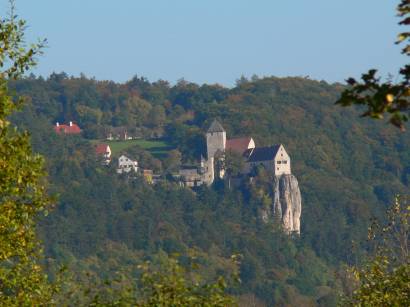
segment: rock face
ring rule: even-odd
[[[301,201],[301,195],[296,176],[291,175],[276,176],[273,185],[273,200],[270,206],[262,210],[262,219],[266,222],[270,221],[277,222],[281,222],[283,227],[286,232],[300,234]]]

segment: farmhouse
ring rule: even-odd
[[[128,140],[132,138],[130,137],[129,136],[127,130],[125,127],[112,127],[108,129],[106,139],[109,140]]]
[[[70,120],[69,125],[61,124],[60,125],[58,121],[54,127],[55,132],[58,134],[80,134],[81,132],[81,130],[79,126],[71,121]]]
[[[107,144],[100,144],[96,146],[95,151],[97,155],[98,156],[100,157],[102,161],[100,162],[104,165],[108,165],[111,161],[111,149],[109,145]]]
[[[126,155],[121,155],[118,159],[118,164],[117,173],[120,174],[124,173],[128,173],[132,171],[137,172],[138,170],[138,162],[131,159],[125,156]]]

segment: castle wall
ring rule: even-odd
[[[263,165],[265,169],[269,170],[273,172],[275,171],[275,164],[273,160],[269,160],[265,161],[249,162],[247,162],[245,164],[244,174],[249,174],[254,168],[260,165]]]
[[[274,169],[274,173],[276,176],[285,175],[290,175],[291,173],[291,169],[290,162],[291,164],[290,158],[283,146],[280,146],[280,148],[275,158],[273,167]]]
[[[213,183],[214,179],[214,158],[212,157],[206,161],[204,161],[205,168],[205,172],[202,175],[202,180],[206,185],[210,185]]]

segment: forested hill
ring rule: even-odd
[[[42,226],[48,257],[73,263],[79,270],[88,269],[109,274],[116,267],[126,266],[162,251],[186,253],[188,248],[196,247],[208,269],[209,279],[214,273],[229,271],[226,260],[232,253],[240,253],[244,256],[241,267],[242,284],[231,291],[245,300],[254,294],[262,303],[284,305],[334,304],[337,292],[343,285],[342,264],[351,262],[365,251],[361,245],[352,250],[352,241],[364,243],[369,218],[381,214],[397,193],[408,194],[410,186],[410,132],[402,133],[382,122],[359,118],[360,110],[340,108],[334,105],[343,86],[301,78],[285,78],[241,79],[233,89],[215,85],[197,85],[183,80],[172,86],[166,81],[150,82],[143,78],[135,78],[123,84],[85,78],[73,78],[63,74],[52,74],[48,79],[31,77],[12,83],[11,87],[29,98],[29,103],[14,121],[31,132],[35,150],[45,155],[50,176],[50,191],[59,194],[59,200],[55,210],[43,222]],[[171,182],[150,186],[139,179],[132,180],[116,175],[113,167],[104,167],[98,164],[93,153],[92,145],[105,138],[107,129],[114,127],[126,127],[129,132],[143,139],[158,139],[182,153],[182,163],[194,164],[205,151],[203,133],[214,118],[219,118],[229,136],[252,136],[258,146],[282,143],[292,158],[292,171],[299,180],[303,200],[301,237],[291,239],[261,222],[257,211],[269,198],[269,180],[262,174],[255,185],[245,184],[237,189],[228,189],[222,181],[209,188],[202,188],[194,193]],[[156,154],[136,146],[124,150],[136,156],[157,172],[170,172],[169,156]],[[54,134],[53,126],[57,121],[61,123],[76,122],[83,130],[82,136],[63,136]]]

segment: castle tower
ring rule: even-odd
[[[216,153],[219,151],[222,153],[225,151],[226,145],[226,132],[220,123],[216,120],[214,120],[211,125],[206,134],[207,148],[207,156],[209,161],[211,159],[209,158],[214,158]]]

